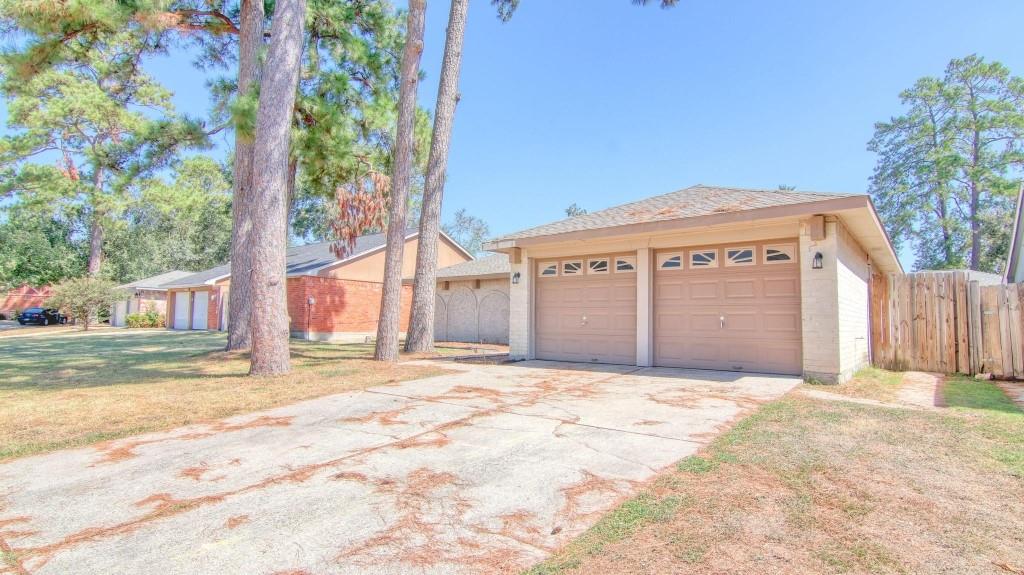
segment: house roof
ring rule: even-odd
[[[512,240],[530,238],[656,222],[691,218],[797,204],[862,195],[780,190],[743,189],[700,185],[691,187],[625,204],[531,228],[489,240],[491,244]]]
[[[339,259],[331,249],[333,242],[321,242],[292,247],[287,250],[286,259],[286,276],[313,275],[327,267],[362,257],[384,248],[386,244],[386,233],[377,233],[357,237],[352,251],[343,259]],[[165,288],[194,287],[210,284],[230,276],[232,266],[228,263],[163,284]],[[466,250],[442,231],[441,235],[447,239],[470,257],[473,257]],[[418,235],[418,231],[413,229],[406,232],[406,241]]]
[[[810,192],[787,190],[749,189],[698,185],[681,190],[562,220],[492,239],[484,244],[485,250],[510,253],[513,249],[571,243],[578,245],[606,238],[639,238],[691,229],[744,226],[756,221],[778,221],[821,214],[838,215],[870,255],[880,271],[887,273],[902,273],[902,267],[869,196],[865,194]]]
[[[437,280],[447,280],[489,277],[504,277],[510,273],[510,266],[507,254],[494,254],[474,260],[459,263],[437,270]]]
[[[117,287],[123,289],[142,289],[157,290],[164,289],[162,286],[167,283],[173,281],[192,275],[195,272],[179,270],[175,270],[123,284]]]

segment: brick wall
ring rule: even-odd
[[[838,244],[837,271],[838,337],[839,367],[840,379],[846,379],[852,376],[855,372],[869,363],[869,284],[870,268],[868,255],[843,225],[837,223],[837,240]]]
[[[825,239],[811,240],[809,222],[802,222],[800,235],[803,351],[804,377],[835,383],[847,380],[859,369],[868,363],[868,336],[869,324],[868,289],[869,263],[868,256],[836,217],[827,217],[825,227]],[[823,269],[812,269],[813,256],[820,252],[823,257]]]
[[[382,283],[311,276],[301,276],[287,279],[288,311],[290,319],[290,331],[294,337],[305,337],[307,332],[312,339],[330,339],[332,334],[352,334],[373,333],[377,330],[382,290]],[[402,290],[400,330],[407,331],[412,295],[412,286],[403,286]],[[306,303],[311,295],[316,302],[311,306]]]
[[[43,307],[46,301],[52,294],[52,288],[49,286],[33,287],[25,285],[8,291],[3,296],[2,301],[0,301],[0,312],[6,316],[12,315],[16,311],[20,311],[30,307]]]
[[[207,311],[207,325],[209,330],[221,330],[220,322],[221,314],[221,306],[223,298],[224,289],[219,286],[214,286],[210,292]]]
[[[522,256],[521,263],[510,265],[512,274],[520,272],[520,282],[515,285],[510,285],[509,298],[509,336],[510,358],[515,359],[532,359],[530,336],[531,314],[531,292],[534,279],[531,272],[533,270],[532,259],[528,259],[524,249]]]
[[[835,231],[835,222],[826,223],[824,240],[811,240],[811,223],[805,220],[800,226],[799,246],[800,255],[802,341],[803,370],[805,378],[835,382],[839,371],[838,360],[838,324],[836,266],[837,245]],[[823,269],[812,269],[813,258],[817,252],[823,255]]]

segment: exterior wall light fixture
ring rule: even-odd
[[[821,252],[817,252],[813,257],[812,264],[812,269],[823,269],[823,255]]]
[[[512,274],[511,283],[514,285],[518,285],[521,277],[520,272],[516,272]]]

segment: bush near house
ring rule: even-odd
[[[129,314],[126,316],[125,321],[128,328],[155,328],[166,326],[165,316],[151,309],[144,312]]]
[[[82,322],[84,330],[88,330],[90,324],[109,314],[109,309],[114,303],[126,297],[124,291],[117,288],[114,283],[108,280],[90,277],[84,277],[67,280],[56,286],[52,297],[47,301],[47,305],[59,309],[66,315]]]

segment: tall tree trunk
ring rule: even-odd
[[[402,269],[409,193],[413,164],[414,125],[420,60],[422,55],[425,17],[425,0],[409,0],[406,39],[401,65],[400,76],[399,104],[393,165],[394,165],[390,199],[388,228],[381,304],[374,357],[378,360],[392,362],[398,360],[402,282]]]
[[[90,230],[89,255],[87,266],[88,275],[95,277],[99,274],[102,265],[103,257],[102,245],[103,245],[104,232],[101,221],[103,216],[102,212],[94,207],[91,215]],[[102,195],[103,172],[102,168],[96,167],[94,171],[93,180],[93,193],[98,197]]]
[[[101,268],[103,257],[103,253],[102,249],[104,234],[102,223],[99,221],[102,217],[100,213],[94,211],[92,215],[92,220],[90,226],[89,256],[87,270],[89,275],[94,277],[98,275]]]
[[[289,329],[286,299],[286,211],[289,169],[290,132],[302,55],[306,7],[306,0],[277,0],[271,32],[271,40],[260,94],[253,154],[254,164],[261,168],[254,171],[251,204],[254,214],[261,214],[260,225],[253,226],[249,233],[250,239],[252,272],[251,341],[251,375],[273,375],[287,373],[289,369]]]
[[[250,136],[242,134],[236,128],[235,139],[233,202],[233,221],[231,243],[231,262],[232,272],[229,301],[227,350],[249,350],[251,340],[250,319],[252,298],[250,273],[249,238],[254,218],[251,203],[253,152],[253,143]],[[264,9],[262,0],[241,0],[239,37],[238,97],[250,94],[259,84],[259,53],[263,36]]]
[[[291,211],[294,204],[295,196],[297,174],[298,160],[294,157],[290,157],[288,163],[288,171],[287,200],[285,204],[285,218],[286,226],[285,235],[286,243],[288,240],[288,232],[291,228]]]
[[[980,270],[981,250],[980,201],[981,189],[978,181],[977,170],[981,161],[980,142],[981,136],[977,128],[979,121],[975,113],[972,148],[971,165],[969,166],[968,177],[970,181],[970,213],[971,249],[970,270]]]
[[[437,260],[437,252],[442,202],[453,122],[459,97],[458,88],[464,36],[468,9],[468,0],[452,0],[435,112],[435,118],[421,213],[417,256],[410,323],[405,347],[407,351],[421,352],[432,351],[434,344],[434,331]]]

